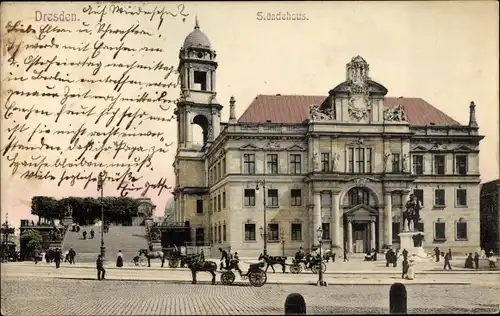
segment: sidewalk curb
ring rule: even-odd
[[[430,275],[439,274],[491,274],[491,275],[500,274],[500,270],[493,270],[489,271],[481,270],[478,271],[474,270],[461,270],[456,269],[452,270],[425,270],[417,271],[418,274]],[[332,275],[336,275],[340,274],[345,275],[397,275],[401,274],[400,269],[393,271],[327,271],[323,274]],[[188,271],[188,268],[148,267],[123,267],[119,268],[114,266],[108,266],[104,265],[105,269],[115,270],[138,271]],[[86,269],[96,269],[92,266],[60,265],[62,266],[59,268],[70,269],[75,269],[79,268]],[[55,265],[40,265],[41,268],[55,268]],[[314,274],[308,271],[309,272],[302,272],[299,274]],[[280,271],[276,271],[276,274],[284,274]],[[291,274],[288,270],[285,274]],[[275,274],[271,272],[268,272],[268,274]]]
[[[156,280],[134,279],[113,278],[111,279],[106,279],[106,281],[121,282],[127,281],[132,282],[146,282],[155,283],[178,284],[192,284],[192,281],[186,280]],[[452,283],[436,282],[419,282],[417,281],[413,282],[405,282],[405,286],[410,285],[440,285],[444,286],[457,285],[470,285],[470,282],[456,282]],[[328,286],[344,286],[348,285],[365,286],[389,286],[396,282],[394,281],[390,282],[376,283],[363,283],[359,284],[351,283],[329,283]],[[317,282],[289,282],[269,281],[265,284],[278,285],[306,285],[317,286]],[[215,285],[232,286],[246,286],[251,287],[250,282],[238,281],[230,285],[223,285],[220,281],[216,281]],[[58,279],[76,280],[93,281],[99,282],[95,278],[75,277],[65,277],[63,276]],[[196,285],[212,285],[210,281],[198,281]]]

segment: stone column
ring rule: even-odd
[[[190,68],[189,70],[190,74],[189,79],[189,88],[191,91],[194,87],[194,69]]]
[[[219,134],[220,125],[219,123],[217,110],[212,110],[211,113],[212,120],[213,136],[213,140],[215,140]]]
[[[206,78],[206,90],[209,91],[213,91],[212,87],[211,78],[211,72],[213,72],[209,70],[207,73]]]
[[[191,118],[191,114],[190,110],[186,110],[185,114],[186,116],[185,118],[186,144],[187,145],[192,143],[192,139]]]
[[[393,244],[392,243],[392,238],[393,240],[392,231],[392,192],[387,190],[384,194],[384,244],[388,246]]]
[[[194,244],[196,241],[196,228],[191,228],[191,242]]]
[[[353,252],[353,248],[352,231],[352,224],[351,220],[348,220],[348,224],[347,241],[347,247],[348,253],[352,253]]]
[[[401,207],[400,224],[400,231],[404,231],[403,214],[404,211],[406,211],[406,205],[409,200],[410,190],[403,190],[402,193],[402,203]]]
[[[375,221],[371,221],[370,223],[371,241],[371,248],[374,249],[376,248],[376,236],[375,225]]]
[[[333,214],[333,223],[332,228],[333,226],[332,246],[335,246],[342,247],[341,240],[340,216],[340,205],[339,196],[338,192],[332,192]]]
[[[321,195],[319,191],[315,191],[313,199],[314,203],[313,232],[313,240],[314,240],[313,244],[317,244],[316,237],[316,231],[321,224],[322,224],[321,207]]]
[[[211,73],[213,74],[212,81],[212,91],[216,91],[216,72],[215,70]]]

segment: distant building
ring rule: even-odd
[[[358,55],[346,65],[346,79],[322,96],[292,95],[258,95],[238,120],[235,115],[236,99],[229,100],[229,122],[221,122],[222,105],[216,100],[216,53],[208,38],[197,25],[186,38],[180,51],[178,69],[181,79],[181,94],[175,113],[177,117],[177,151],[174,165],[176,184],[174,189],[176,222],[188,221],[192,230],[191,235],[197,242],[209,241],[216,247],[229,247],[243,256],[256,256],[262,251],[264,231],[267,227],[268,250],[270,254],[280,254],[283,240],[287,255],[293,254],[301,245],[306,249],[317,243],[316,230],[321,225],[325,247],[344,247],[353,252],[363,252],[370,248],[381,249],[385,246],[398,246],[402,222],[402,212],[410,194],[414,193],[423,204],[421,229],[425,232],[424,246],[429,249],[436,247],[464,252],[477,251],[480,243],[479,224],[479,144],[483,137],[478,132],[474,103],[456,111],[469,111],[469,123],[464,126],[421,98],[386,97],[388,90],[370,77],[368,62]],[[196,144],[196,129],[202,132],[201,142]],[[267,220],[264,224],[264,207]]]
[[[481,243],[481,247],[487,250],[493,250],[496,254],[500,254],[500,205],[499,201],[500,195],[500,180],[495,180],[485,183],[483,183],[481,187],[480,198],[480,221]]]

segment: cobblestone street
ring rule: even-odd
[[[282,314],[286,296],[293,292],[301,293],[306,299],[308,314],[339,314],[388,313],[389,300],[388,296],[390,285],[331,285],[325,288],[320,288],[310,285],[268,284],[260,288],[255,288],[245,285],[228,286],[201,284],[196,285],[184,284],[172,284],[149,281],[105,281],[73,280],[33,277],[14,277],[3,275],[2,279],[1,294],[2,315],[126,315],[195,315]],[[471,285],[407,285],[408,297],[408,308],[410,313],[497,313],[500,294],[498,287]]]

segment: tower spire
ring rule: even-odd
[[[199,25],[198,19],[196,15],[195,17],[195,25],[194,29],[199,29],[200,28]]]

